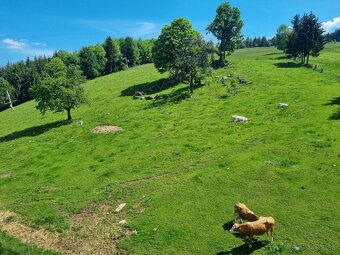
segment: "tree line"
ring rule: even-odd
[[[329,42],[333,41],[334,42],[340,42],[340,29],[337,29],[333,32],[325,34],[327,35],[325,36],[327,41]]]
[[[272,39],[268,39],[264,36],[260,37],[256,37],[252,38],[247,37],[246,39],[242,40],[242,41],[238,46],[239,49],[245,48],[262,47],[269,47],[274,45],[275,44],[273,40]]]
[[[105,41],[101,44],[86,46],[75,52],[69,52],[64,50],[56,51],[52,57],[36,57],[33,59],[28,58],[24,61],[19,61],[15,63],[9,63],[0,68],[0,110],[8,108],[8,99],[7,92],[9,93],[14,104],[20,104],[33,99],[33,95],[30,90],[42,78],[45,67],[53,58],[58,57],[66,67],[73,66],[77,66],[84,76],[88,79],[92,79],[104,75],[123,70],[129,67],[153,62],[152,54],[151,50],[156,39],[136,40],[130,37],[115,39],[107,37]]]
[[[313,13],[306,14],[301,17],[297,14],[293,19],[291,29],[284,25],[279,26],[276,36],[272,40],[268,40],[264,37],[259,37],[243,39],[241,32],[243,25],[238,7],[231,7],[227,1],[217,6],[215,19],[206,27],[206,31],[213,34],[217,40],[216,44],[204,40],[202,35],[192,27],[190,21],[184,18],[175,19],[169,25],[165,25],[157,39],[143,40],[135,40],[130,37],[115,39],[109,37],[101,44],[82,47],[79,51],[72,53],[63,50],[56,52],[52,58],[37,58],[6,65],[0,69],[0,107],[6,104],[5,92],[9,91],[13,95],[13,102],[20,103],[33,98],[38,102],[36,108],[43,113],[49,110],[56,112],[66,111],[68,120],[71,120],[71,109],[87,101],[81,85],[85,79],[91,79],[141,64],[154,62],[155,67],[160,73],[169,72],[170,78],[180,82],[187,82],[191,95],[194,91],[195,86],[201,84],[201,80],[210,73],[212,67],[217,68],[228,66],[227,57],[243,43],[245,47],[265,47],[273,44],[291,57],[300,59],[301,63],[308,64],[310,55],[318,56],[325,43],[325,37],[321,24]]]

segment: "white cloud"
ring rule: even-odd
[[[28,45],[22,41],[18,41],[11,39],[7,38],[1,41],[6,45],[6,48],[13,49],[22,50]]]
[[[326,32],[327,33],[333,32],[337,29],[340,29],[340,16],[336,17],[334,17],[332,21],[327,21],[322,23],[322,25],[324,29]]]
[[[160,32],[163,25],[144,21],[119,20],[79,20],[79,24],[80,23],[92,29],[116,36],[120,37],[120,36],[143,37],[157,37]]]
[[[1,41],[3,45],[6,49],[8,49],[13,53],[17,53],[31,57],[39,56],[46,55],[44,56],[49,56],[53,55],[54,51],[54,50],[42,48],[40,47],[45,47],[46,45],[45,43],[35,42],[29,42],[26,40],[16,40],[8,38],[6,38]]]

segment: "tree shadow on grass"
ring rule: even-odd
[[[157,95],[152,102],[151,100],[150,103],[145,107],[146,109],[155,108],[163,106],[172,104],[176,104],[188,99],[192,98],[192,96],[189,91],[189,87],[182,87],[171,93],[167,94]],[[205,85],[201,84],[197,84],[193,87],[196,89],[201,87]]]
[[[280,52],[277,52],[273,53],[269,53],[262,55],[265,56],[270,56],[274,55],[283,54]]]
[[[282,62],[278,63],[274,63],[274,65],[278,68],[299,68],[303,66],[303,65],[293,62],[287,62],[283,63]]]
[[[148,82],[136,85],[134,85],[128,88],[121,91],[121,96],[132,96],[138,91],[143,92],[146,94],[154,94],[170,88],[175,86],[179,84],[178,82],[172,79],[167,78],[163,78],[152,82]]]
[[[266,246],[269,243],[266,241],[257,241],[252,243],[252,248],[249,248],[248,243],[243,244],[230,250],[216,253],[216,255],[247,255],[251,254],[257,250],[258,250]]]
[[[330,102],[324,104],[325,106],[334,105],[340,105],[340,97],[336,97],[332,99],[329,101]]]
[[[183,87],[171,93],[167,94],[159,95],[145,107],[146,109],[155,108],[167,105],[179,103],[184,100],[191,98],[191,96],[189,92],[189,89],[185,87]]]
[[[325,106],[334,105],[340,105],[340,97],[336,97],[332,99],[329,102],[324,104]],[[339,109],[328,118],[331,120],[339,120],[340,118],[340,109]]]
[[[57,128],[61,126],[69,124],[71,122],[67,121],[63,120],[64,121],[57,121],[50,123],[45,124],[24,129],[24,130],[14,132],[4,136],[0,137],[0,142],[5,142],[13,140],[24,137],[34,137],[44,133],[52,129]]]

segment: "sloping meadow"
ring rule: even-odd
[[[116,227],[110,235],[99,233],[100,238],[117,242],[119,251],[135,254],[240,254],[249,252],[243,241],[224,230],[233,219],[233,204],[238,201],[244,202],[260,216],[273,216],[277,220],[276,233],[272,244],[260,242],[254,246],[255,254],[287,253],[316,254],[335,254],[340,251],[336,240],[339,240],[339,182],[340,148],[339,143],[340,49],[338,45],[324,50],[319,58],[312,58],[310,63],[318,65],[315,69],[300,66],[273,48],[241,49],[231,56],[229,68],[216,70],[211,77],[206,78],[204,86],[197,88],[192,98],[181,97],[187,90],[188,84],[171,85],[164,81],[165,75],[159,75],[152,65],[144,65],[87,82],[85,86],[90,102],[73,111],[73,123],[64,122],[66,114],[47,114],[41,117],[34,107],[34,101],[0,113],[0,209],[16,212],[24,224],[37,229],[42,227],[48,231],[62,235],[69,231],[73,217],[89,207],[110,203],[109,215],[120,203],[127,203],[120,215],[105,220],[125,220],[123,227]],[[91,132],[96,126],[119,126],[123,131],[115,133],[96,134]],[[237,93],[230,93],[230,80],[239,76],[250,84],[237,84]],[[137,90],[160,98],[149,100],[133,100],[132,96]],[[232,114],[250,118],[247,123],[230,122]],[[4,248],[8,247],[8,235],[0,234],[0,242]],[[82,237],[82,226],[73,230]],[[288,103],[288,108],[279,108],[278,103]],[[18,245],[15,252],[22,252],[23,246]]]

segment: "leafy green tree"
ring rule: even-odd
[[[288,43],[289,36],[291,32],[288,26],[283,24],[281,25],[280,25],[275,36],[275,41],[277,49],[282,50],[282,51],[286,49],[287,41]]]
[[[215,52],[211,44],[205,42],[201,36],[199,38],[191,39],[185,39],[182,43],[183,47],[176,49],[174,55],[176,59],[178,68],[176,71],[182,76],[184,80],[189,82],[190,93],[194,93],[194,89],[195,81],[201,84],[201,79],[206,75],[210,73],[210,64],[209,57]]]
[[[80,65],[81,69],[86,77],[89,79],[92,79],[97,77],[103,74],[106,63],[105,51],[103,47],[100,45],[96,45],[94,46],[88,46],[84,47],[79,51]]]
[[[139,55],[139,51],[137,45],[137,43],[130,37],[126,37],[121,41],[120,48],[124,58],[126,58],[128,66],[132,67],[138,64]]]
[[[63,61],[66,66],[73,65],[79,65],[80,60],[78,55],[74,53],[71,53],[65,50],[58,50],[54,55],[54,57],[58,57]]]
[[[241,34],[241,30],[243,26],[243,22],[241,21],[239,8],[235,7],[231,7],[228,2],[224,2],[218,7],[216,11],[216,16],[212,23],[207,27],[207,31],[211,32],[219,41],[220,59],[220,65],[225,67],[226,61],[226,53],[229,54],[234,51],[237,46],[242,39]]]
[[[200,39],[200,34],[193,29],[189,21],[183,18],[176,19],[169,25],[164,26],[158,38],[155,42],[152,50],[155,68],[161,73],[169,71],[175,72],[175,71],[180,69],[176,55],[176,51],[184,52],[186,48],[185,42]]]
[[[77,107],[82,103],[86,102],[86,98],[83,87],[81,85],[85,80],[78,66],[74,65],[66,66],[60,58],[55,57],[46,65],[43,73],[37,84],[32,87],[31,91],[37,103],[36,108],[43,114],[49,110],[56,112],[67,111],[67,120],[71,120],[71,110],[76,107]]]
[[[209,56],[214,53],[210,43],[204,42],[200,34],[193,29],[189,21],[183,18],[177,18],[169,25],[163,27],[162,31],[155,43],[153,49],[153,57],[155,66],[160,73],[168,71],[181,81],[189,81],[191,94],[193,92],[195,80],[199,80],[209,71]]]
[[[123,62],[122,55],[120,51],[119,44],[110,37],[107,37],[105,41],[103,46],[105,51],[106,62],[105,71],[104,69],[105,74],[108,74],[121,70],[123,66]]]
[[[152,63],[153,61],[152,54],[152,50],[154,43],[155,40],[154,39],[150,39],[144,40],[139,39],[138,41],[137,39],[137,45],[139,52],[139,58],[138,63],[141,64]]]

